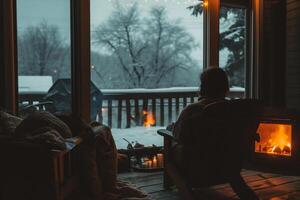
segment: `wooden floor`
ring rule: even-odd
[[[254,171],[244,170],[242,173],[243,176],[248,183],[255,191],[262,200],[300,200],[300,176],[284,176],[276,174],[266,173]],[[162,172],[148,173],[127,173],[118,175],[120,180],[121,180],[130,182],[134,184],[140,189],[147,192],[155,200],[181,200],[181,199],[175,187],[173,190],[164,190],[162,183],[163,183]],[[209,200],[221,200],[238,199],[231,189],[229,185],[220,185],[207,189],[202,189],[197,192],[198,199]]]

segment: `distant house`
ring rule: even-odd
[[[46,94],[53,84],[53,81],[52,76],[18,76],[18,83],[19,87],[18,87],[20,95],[21,94]]]
[[[54,108],[53,106],[53,111],[57,111],[67,113],[71,112],[72,92],[72,84],[71,79],[58,79],[51,87],[48,91],[44,98],[45,101],[49,101],[53,102]],[[103,95],[101,91],[95,86],[93,82],[91,82],[91,89],[90,93],[91,97],[91,119],[95,120],[97,116],[100,106],[101,108],[102,102],[102,97]],[[101,117],[103,116],[98,116]]]

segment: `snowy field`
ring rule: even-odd
[[[153,144],[157,146],[162,146],[163,144],[163,137],[157,134],[157,130],[165,128],[166,127],[132,127],[134,128],[122,129],[118,129],[114,128],[112,129],[112,133],[116,143],[117,148],[120,149],[126,149],[128,144],[123,138],[131,142],[135,142],[136,141],[146,146],[150,146]]]

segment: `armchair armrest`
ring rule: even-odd
[[[176,141],[176,139],[173,135],[171,131],[164,129],[159,129],[157,132],[158,134],[168,139],[170,139],[174,141]]]

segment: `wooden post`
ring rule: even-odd
[[[144,111],[147,112],[148,112],[148,99],[147,98],[143,98],[143,107],[142,105],[143,109],[143,113]],[[143,120],[144,120],[144,119],[143,118]]]
[[[71,17],[72,21],[71,25],[72,29],[71,33],[72,35],[72,44],[71,42],[72,50],[72,100],[72,111],[74,115],[82,118],[88,122],[90,119],[91,102],[90,93],[90,84],[91,80],[90,75],[91,71],[90,60],[90,0],[71,0]]]
[[[117,126],[119,128],[121,128],[122,124],[122,99],[119,99],[118,102],[118,111],[117,114],[118,116],[117,123],[118,121]]]
[[[183,107],[184,109],[187,105],[187,97],[183,97]]]
[[[152,101],[152,112],[153,118],[155,122],[154,126],[156,126],[157,122],[156,124],[156,98],[153,98]]]
[[[17,88],[18,84],[17,73],[17,41],[16,36],[17,32],[16,23],[16,5],[15,0],[4,0],[6,1],[1,1],[0,6],[0,107],[4,107],[8,111],[12,113],[17,113],[18,107],[17,96]]]
[[[160,98],[160,125],[163,126],[164,126],[164,98],[162,98],[164,97]]]
[[[173,105],[172,104],[172,99],[173,101],[172,97],[169,97],[168,100],[168,122],[169,124],[172,123],[172,109]]]
[[[251,43],[253,50],[253,58],[252,75],[251,79],[250,77],[252,90],[251,89],[250,97],[255,98],[259,98],[260,89],[259,84],[261,80],[260,79],[259,66],[261,65],[262,61],[262,44],[261,46],[262,41],[263,25],[262,27],[263,19],[263,4],[264,0],[253,0],[252,8],[253,12],[252,22],[253,32],[253,36],[252,40],[253,42]]]
[[[101,98],[100,103],[100,105],[98,113],[98,121],[101,123],[103,123],[103,114],[102,110],[103,106],[103,101]]]
[[[140,124],[140,118],[139,103],[139,99],[137,98],[134,99],[135,109],[135,120],[136,126],[139,126]]]
[[[176,97],[176,118],[179,114],[179,106],[180,102],[179,99],[180,101],[179,97]]]
[[[191,96],[190,99],[190,103],[194,103],[194,96]]]
[[[112,128],[112,101],[110,98],[108,101],[108,106],[107,104],[108,110],[108,126]]]
[[[130,98],[126,99],[126,128],[130,128],[131,126],[131,110],[130,99],[128,99]]]
[[[219,65],[219,29],[220,7],[220,0],[205,0],[204,3],[204,28],[205,31],[204,36],[204,52],[206,52],[206,59],[204,67],[206,68],[209,67],[218,67]]]

